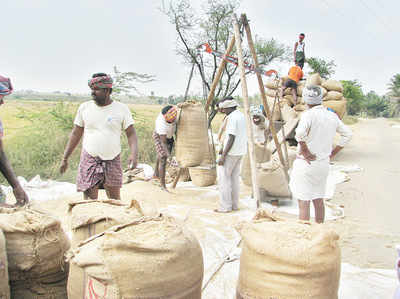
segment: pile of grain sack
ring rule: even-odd
[[[242,251],[240,259],[240,270],[236,298],[242,299],[259,298],[275,298],[296,299],[300,298],[327,299],[337,299],[339,286],[341,265],[341,254],[338,242],[339,237],[334,231],[322,224],[301,223],[295,220],[280,219],[260,209],[253,221],[239,224],[237,228],[242,237]]]
[[[322,79],[318,73],[309,76],[307,80],[303,80],[298,83],[297,92],[298,97],[296,106],[294,106],[294,101],[291,88],[287,88],[284,93],[283,99],[280,99],[282,112],[282,118],[277,108],[275,109],[272,116],[274,120],[279,120],[288,121],[294,114],[299,115],[308,108],[307,107],[302,99],[302,92],[305,85],[316,85],[322,87],[324,96],[323,101],[323,105],[332,109],[337,113],[340,118],[343,118],[346,111],[346,105],[347,101],[343,96],[343,85],[338,81],[329,79],[329,80]],[[267,100],[271,110],[274,103],[276,92],[279,96],[279,89],[284,81],[288,79],[288,77],[284,77],[280,80],[273,80],[267,81],[266,85],[267,89],[266,90]],[[288,109],[289,107],[293,109]]]
[[[189,175],[194,184],[201,187],[213,185],[216,181],[215,154],[213,146],[210,142],[208,135],[207,117],[203,105],[192,101],[188,101],[183,103],[178,104],[179,112],[178,116],[176,146],[175,144],[177,162],[181,168],[189,168]]]

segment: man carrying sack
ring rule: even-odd
[[[293,196],[299,202],[300,220],[310,221],[310,201],[312,201],[315,209],[315,218],[317,223],[324,222],[325,215],[324,198],[329,169],[330,160],[351,140],[352,132],[337,116],[322,105],[323,93],[321,86],[309,85],[304,88],[303,93],[303,98],[309,109],[303,113],[297,128],[295,137],[298,142],[298,154],[294,162],[289,185]],[[333,141],[337,131],[342,136],[337,146],[332,151]]]
[[[155,177],[160,179],[161,189],[167,191],[165,179],[167,159],[171,154],[174,143],[174,139],[173,137],[176,131],[177,107],[169,105],[163,108],[157,118],[155,122],[155,130],[153,133],[153,138],[157,154],[157,158],[154,175]]]
[[[218,184],[220,196],[219,208],[213,211],[221,213],[227,213],[233,210],[238,210],[239,195],[240,187],[240,168],[242,157],[247,153],[247,141],[246,122],[243,113],[237,110],[238,104],[235,100],[227,100],[219,104],[219,107],[223,113],[227,115],[225,132],[224,145],[220,157],[217,162],[218,166],[217,172],[218,176]]]
[[[128,162],[131,169],[136,168],[137,162],[137,138],[132,115],[127,105],[113,100],[111,98],[113,80],[110,76],[104,73],[98,73],[93,75],[88,84],[92,91],[93,101],[89,101],[81,104],[76,115],[74,126],[65,150],[63,159],[60,168],[60,172],[64,173],[68,166],[68,159],[78,144],[83,134],[83,141],[80,161],[77,178],[77,190],[84,193],[84,199],[98,199],[98,188],[104,188],[109,199],[120,199],[120,189],[122,185],[122,168],[120,159],[121,147],[121,131],[124,130],[128,140],[128,144],[131,151]]]
[[[3,138],[4,132],[3,125],[0,119],[0,171],[13,189],[13,193],[15,197],[16,201],[15,206],[22,206],[30,202],[27,195],[20,184],[6,155],[4,151],[3,144]],[[0,76],[0,105],[4,104],[4,97],[12,93],[13,89],[10,79]],[[8,207],[12,206],[5,203],[6,197],[0,187],[0,207]]]

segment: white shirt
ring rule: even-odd
[[[165,136],[169,139],[172,138],[176,130],[176,122],[170,123],[167,122],[162,114],[163,113],[160,113],[157,118],[155,122],[155,132],[160,135],[167,135]]]
[[[99,157],[103,160],[112,160],[121,153],[121,143],[120,138],[122,130],[126,130],[129,126],[134,124],[133,118],[128,106],[122,103],[115,101],[106,106],[99,106],[93,101],[89,101],[81,104],[76,115],[74,123],[76,125],[84,128],[83,147],[92,157]]]
[[[254,137],[254,141],[258,143],[264,143],[265,141],[265,131],[268,129],[269,123],[268,119],[267,121],[266,119],[264,125],[257,125],[252,122],[253,133]]]
[[[336,132],[340,133],[341,138],[338,145],[343,147],[345,145],[351,140],[352,135],[352,131],[340,120],[336,114],[319,105],[305,111],[302,115],[298,126],[296,130],[296,135],[295,137],[298,142],[303,141],[306,143],[308,148],[312,154],[316,155],[316,160],[323,160],[329,158],[332,151],[333,143]],[[299,153],[300,144],[297,148]]]
[[[227,155],[235,156],[244,155],[247,153],[247,140],[246,123],[245,118],[243,113],[238,110],[234,110],[234,111],[230,113],[227,117],[227,122],[225,131],[224,148],[225,148],[229,139],[229,135],[234,135],[235,139],[233,145]]]

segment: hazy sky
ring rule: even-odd
[[[91,73],[103,71],[110,72],[115,64],[123,71],[132,71],[156,75],[157,80],[139,88],[146,93],[154,91],[156,95],[184,94],[189,69],[175,53],[176,34],[173,26],[159,10],[163,0],[117,0],[113,1],[95,0],[1,0],[2,16],[0,75],[11,77],[15,89],[32,89],[42,91],[61,91],[88,92],[87,81]],[[315,56],[335,60],[337,65],[335,79],[358,79],[363,85],[365,91],[374,90],[381,94],[386,92],[389,80],[396,73],[400,73],[400,60],[399,56],[400,0],[295,0],[277,1],[243,0],[239,13],[246,13],[251,23],[253,35],[257,34],[265,38],[273,37],[292,47],[300,31],[306,34],[306,53],[308,57]],[[250,94],[256,93],[255,76],[249,76]],[[287,65],[281,65],[278,71],[287,72]]]

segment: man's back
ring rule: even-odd
[[[302,79],[303,75],[303,73],[300,67],[296,65],[297,66],[292,66],[289,71],[288,77],[297,83],[298,82]]]
[[[247,140],[246,121],[243,113],[238,110],[236,110],[228,115],[227,119],[226,132],[226,137],[230,134],[235,136],[235,140],[231,149],[228,154],[231,155],[245,155],[247,151]],[[225,138],[225,142],[227,142],[228,138]]]

